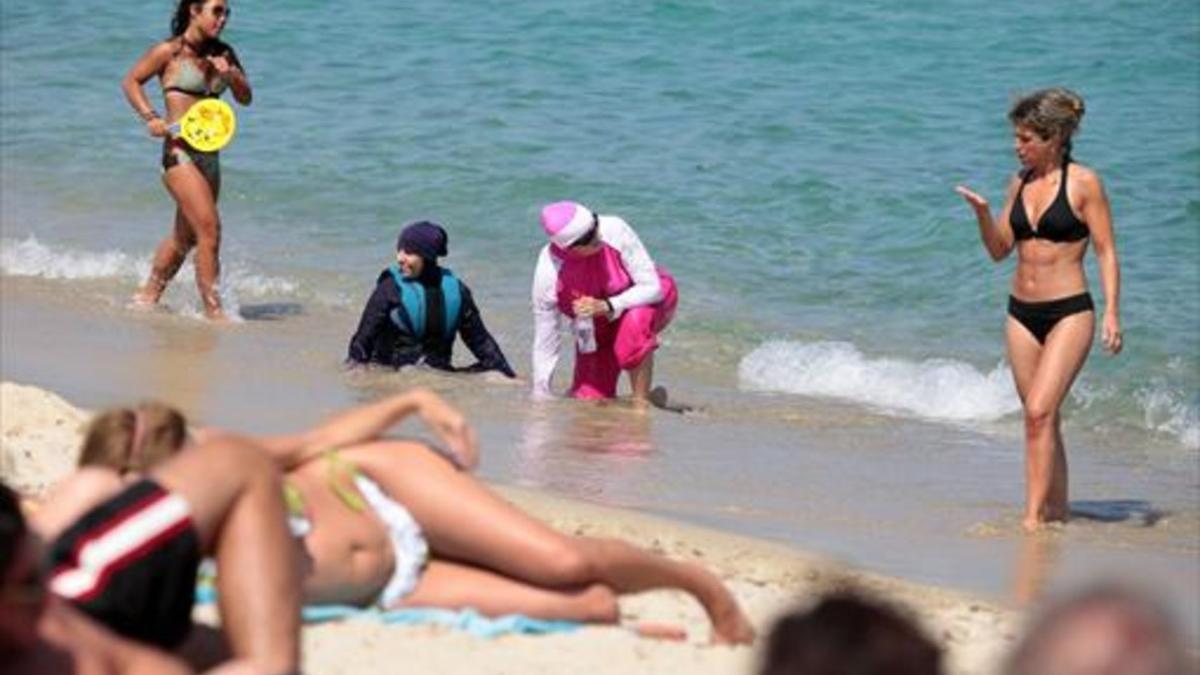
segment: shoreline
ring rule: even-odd
[[[914,583],[860,570],[840,562],[788,546],[629,511],[580,502],[522,488],[494,485],[501,495],[565,533],[618,537],[671,556],[700,562],[725,579],[764,637],[776,615],[793,607],[811,602],[822,592],[847,586],[896,604],[913,615],[944,649],[947,673],[994,673],[1019,633],[1021,613],[961,591]],[[624,625],[644,620],[680,623],[688,629],[688,641],[677,643],[641,639],[619,626],[589,626],[573,633],[542,636],[510,636],[488,640],[450,629],[422,626],[401,627],[359,622],[314,625],[305,628],[306,670],[323,673],[370,672],[383,663],[403,662],[422,672],[558,672],[584,662],[597,665],[587,671],[602,673],[641,672],[752,673],[762,639],[753,647],[708,646],[708,624],[699,606],[678,592],[658,591],[621,598],[621,614]],[[90,415],[50,391],[7,381],[0,383],[0,467],[7,481],[20,490],[40,492],[72,468],[81,426]]]
[[[1024,607],[1098,578],[1150,582],[1191,636],[1200,635],[1200,596],[1195,593],[1200,555],[1195,537],[1200,517],[1194,503],[1196,465],[1144,471],[1145,460],[1162,461],[1155,449],[1130,444],[1119,453],[1104,453],[1086,445],[1072,446],[1073,520],[1064,528],[1030,540],[1019,533],[1019,441],[879,415],[858,407],[818,399],[740,392],[693,382],[664,359],[663,380],[686,401],[702,406],[698,413],[634,415],[622,406],[579,405],[568,400],[534,404],[511,382],[417,370],[346,373],[338,361],[345,344],[344,317],[313,311],[220,327],[168,312],[132,312],[123,308],[119,289],[80,294],[72,283],[5,277],[0,285],[0,379],[31,383],[93,409],[150,398],[166,400],[199,424],[260,433],[290,432],[345,407],[419,385],[433,388],[467,413],[481,438],[481,476],[488,481],[744,535],[827,556],[876,573],[934,587],[959,589],[1006,607]],[[522,342],[509,337],[511,362],[523,363]],[[407,422],[397,433],[421,436],[420,425]]]

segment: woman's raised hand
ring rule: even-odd
[[[425,390],[421,392],[418,412],[427,425],[446,445],[455,458],[460,468],[469,471],[474,469],[478,464],[479,459],[475,432],[462,413],[432,391]]]
[[[989,204],[985,198],[971,190],[965,186],[960,185],[955,187],[955,191],[963,197],[965,201],[978,211],[981,210],[988,210]]]
[[[209,56],[207,60],[209,62],[219,75],[227,76],[232,66],[228,59],[225,55],[218,55],[216,56]]]

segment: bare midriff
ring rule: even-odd
[[[325,461],[314,461],[289,474],[288,479],[300,493],[304,501],[306,514],[311,520],[312,528],[304,540],[307,555],[312,559],[305,564],[304,592],[305,602],[366,605],[374,602],[390,577],[395,562],[393,550],[385,530],[371,511],[357,511],[346,504],[330,487]],[[351,480],[347,487],[357,491]]]
[[[1078,242],[1058,243],[1036,239],[1031,239],[1017,243],[1018,262],[1012,282],[1012,295],[1020,300],[1028,302],[1043,302],[1077,295],[1087,291],[1087,282],[1082,261],[1087,248],[1087,239]]]

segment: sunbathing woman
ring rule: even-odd
[[[536,520],[509,504],[468,473],[478,463],[474,433],[461,413],[428,390],[414,390],[342,413],[305,434],[257,438],[287,471],[289,509],[313,563],[304,583],[304,597],[311,603],[377,604],[385,608],[409,606],[472,607],[487,615],[518,613],[538,618],[611,623],[618,621],[617,594],[673,587],[688,592],[700,602],[710,618],[717,642],[744,643],[752,640],[755,632],[734,598],[717,577],[697,565],[667,559],[617,540],[567,536]],[[80,464],[102,464],[124,471],[140,472],[178,450],[187,440],[181,415],[156,403],[103,413],[90,426]],[[418,414],[449,450],[436,451],[418,442],[381,439],[383,432],[409,415]]]

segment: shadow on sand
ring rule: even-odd
[[[1150,502],[1143,500],[1121,500],[1098,500],[1076,501],[1070,503],[1070,515],[1072,519],[1088,520],[1109,523],[1132,521],[1136,525],[1143,527],[1153,527],[1163,518],[1169,514],[1152,506]]]
[[[250,321],[276,321],[288,317],[301,315],[305,312],[302,304],[290,302],[282,302],[280,303],[266,303],[251,305],[242,305],[239,309],[239,315],[244,319]]]

